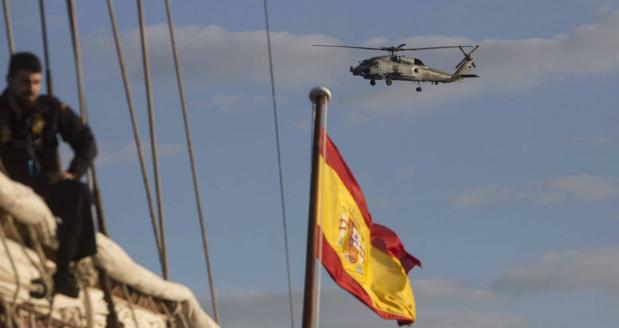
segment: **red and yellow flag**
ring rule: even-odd
[[[397,320],[400,325],[414,323],[416,315],[414,297],[407,273],[415,266],[421,265],[418,259],[406,252],[398,236],[392,231],[384,226],[373,223],[362,192],[352,173],[336,147],[324,131],[320,134],[327,139],[321,142],[319,189],[322,193],[318,199],[319,208],[317,222],[322,238],[322,263],[337,284],[352,294],[383,318]]]

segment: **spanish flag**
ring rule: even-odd
[[[421,266],[420,260],[406,252],[397,234],[384,226],[372,222],[372,217],[368,210],[364,196],[352,173],[330,138],[322,131],[320,149],[318,216],[318,231],[322,236],[322,263],[331,276],[338,285],[348,291],[384,319],[397,320],[399,325],[411,325],[415,320],[416,314],[414,297],[407,273],[415,266]]]

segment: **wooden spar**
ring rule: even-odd
[[[311,176],[308,227],[306,254],[306,265],[305,276],[304,299],[302,328],[313,328],[314,308],[315,265],[315,251],[316,229],[317,209],[319,174],[319,164],[320,134],[322,130],[322,122],[323,114],[327,104],[331,97],[330,91],[324,87],[315,87],[310,92],[309,97],[315,108],[315,113],[313,133]]]

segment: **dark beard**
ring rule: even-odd
[[[28,96],[16,96],[14,97],[19,107],[23,110],[27,110],[35,106],[37,100],[35,99],[32,101],[31,102]]]

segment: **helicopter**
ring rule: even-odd
[[[466,78],[476,78],[480,76],[473,74],[469,74],[470,68],[476,67],[472,53],[479,48],[479,45],[474,46],[444,46],[413,48],[403,48],[407,45],[403,43],[397,46],[385,47],[367,47],[336,45],[312,45],[318,47],[330,47],[360,49],[385,51],[389,52],[389,56],[378,56],[363,60],[355,67],[351,66],[350,71],[353,75],[362,77],[369,80],[372,86],[376,85],[376,80],[384,80],[387,85],[392,85],[392,81],[396,80],[417,82],[416,92],[422,92],[421,82],[429,82],[435,85],[442,83],[449,83],[462,80]],[[413,51],[443,49],[458,48],[463,53],[464,57],[456,66],[456,71],[452,74],[428,67],[418,58],[402,55],[395,54],[401,51]],[[465,52],[464,48],[473,48],[469,52]]]

